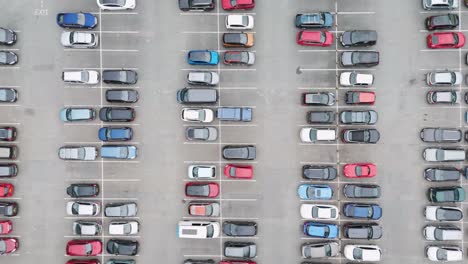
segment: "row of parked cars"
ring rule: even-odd
[[[464,174],[461,170],[453,166],[443,166],[439,163],[424,169],[423,177],[433,185],[427,190],[428,201],[432,204],[427,206],[424,211],[426,221],[431,221],[423,229],[424,239],[430,242],[425,249],[425,255],[431,261],[441,262],[454,261],[463,261],[463,248],[453,243],[463,240],[464,230],[455,223],[463,220],[463,213],[461,208],[452,204],[464,202],[466,198],[466,193],[460,182]],[[459,8],[459,0],[422,0],[423,8],[429,10],[444,11],[439,13],[435,13],[425,19],[425,24],[427,31],[437,31],[427,35],[427,47],[433,49],[454,49],[463,47],[465,43],[465,35],[461,32],[452,31],[459,26],[460,18],[458,14],[447,12]],[[423,142],[429,144],[437,144],[437,146],[430,146],[424,149],[423,157],[426,162],[457,162],[466,160],[466,154],[464,150],[453,147],[462,142],[464,136],[462,130],[455,128],[426,127],[421,130],[420,137]],[[426,85],[435,89],[428,92],[426,97],[429,104],[459,104],[461,100],[460,88],[463,82],[463,76],[460,71],[446,70],[429,71],[426,75]]]
[[[341,213],[337,206],[316,201],[332,201],[336,195],[332,187],[328,183],[339,177],[335,166],[330,166],[307,164],[302,167],[302,179],[311,183],[300,184],[297,190],[298,196],[303,203],[300,208],[301,219],[307,220],[303,223],[303,235],[318,241],[302,244],[301,251],[303,258],[312,260],[337,257],[340,253],[340,246],[338,241],[332,241],[342,238],[367,241],[380,239],[382,235],[382,226],[376,222],[382,215],[382,209],[377,203],[366,203],[358,202],[359,199],[373,200],[379,198],[381,194],[380,186],[361,182],[344,184],[341,191],[346,198],[357,202],[344,202]],[[307,143],[334,142],[337,137],[336,128],[339,123],[345,125],[376,125],[378,118],[377,111],[364,109],[360,110],[345,110],[338,113],[332,110],[323,110],[315,109],[306,113],[307,123],[314,126],[302,128],[299,135],[302,142]],[[297,44],[301,46],[311,46],[326,47],[334,44],[334,34],[327,30],[334,26],[334,18],[330,12],[298,13],[295,18],[295,25],[299,30],[296,37]],[[360,90],[351,90],[346,92],[344,100],[347,106],[360,105],[373,105],[375,101],[375,92],[364,89],[374,84],[374,78],[373,74],[357,71],[341,71],[338,77],[339,86],[353,88],[365,88]],[[370,67],[379,64],[379,52],[367,50],[350,51],[340,53],[340,62],[342,67]],[[382,252],[377,245],[359,243],[346,245],[343,249],[343,254],[346,259],[353,261],[380,261]],[[365,47],[374,46],[377,42],[377,32],[372,30],[354,30],[341,33],[339,37],[342,48]],[[370,128],[363,128],[349,129],[345,128],[341,132],[341,138],[344,143],[377,143],[381,137],[377,129]],[[364,179],[376,176],[376,165],[371,163],[350,163],[343,166],[342,176],[353,179]],[[334,93],[328,92],[307,92],[302,95],[302,104],[306,106],[330,108],[335,105],[337,100]],[[336,222],[340,214],[344,217],[357,220],[368,220],[373,222],[347,222],[341,228]],[[333,127],[315,127],[320,125]]]
[[[221,223],[217,221],[199,220],[203,217],[222,218],[222,209],[220,204],[216,199],[220,194],[221,176],[234,180],[248,180],[253,178],[254,172],[254,166],[242,163],[242,161],[256,160],[256,147],[251,145],[228,145],[223,147],[221,155],[223,159],[235,162],[226,164],[222,169],[213,164],[196,164],[188,166],[188,176],[190,180],[185,187],[185,195],[193,199],[188,205],[188,213],[194,220],[179,221],[177,230],[178,238],[195,238],[199,239],[228,237],[249,238],[257,235],[257,223],[253,221],[234,221],[226,220]],[[214,109],[204,107],[200,108],[196,104],[213,104],[218,102],[218,91],[215,87],[219,85],[220,79],[219,70],[211,70],[207,67],[207,71],[190,71],[187,76],[187,82],[191,87],[183,88],[177,92],[177,101],[187,107],[182,109],[181,117],[184,122],[197,123],[211,123],[216,119],[220,122],[252,122],[253,109],[249,107],[226,107],[220,106]],[[222,35],[222,45],[226,48],[238,48],[238,50],[224,52],[223,61],[225,65],[253,65],[255,61],[255,52],[244,50],[254,46],[254,33],[248,32],[254,28],[254,16],[237,13],[227,15],[225,19],[225,26],[228,31]],[[223,257],[228,258],[219,262],[224,264],[241,263],[255,264],[250,260],[257,256],[257,247],[255,243],[241,240],[223,242]],[[186,139],[190,141],[215,141],[218,137],[218,129],[214,126],[187,126],[185,133]],[[219,55],[217,51],[203,50],[191,50],[186,57],[189,65],[219,65]],[[215,9],[215,0],[179,0],[179,6],[182,11],[210,11]],[[252,0],[238,1],[223,1],[219,1],[225,10],[242,9],[252,9],[256,3]],[[184,264],[208,264],[215,263],[213,259],[186,259]],[[223,175],[217,175],[219,170]],[[219,177],[219,182],[215,179]]]

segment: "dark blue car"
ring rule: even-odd
[[[105,141],[127,141],[132,139],[133,133],[132,128],[128,127],[104,127],[100,129],[99,130],[98,135],[100,140]]]
[[[81,28],[90,29],[94,28],[97,24],[97,17],[90,13],[83,13],[79,12],[81,13],[59,13],[57,16],[57,23],[60,27],[67,28]]]
[[[349,203],[345,203],[343,207],[344,216],[352,218],[368,219],[377,220],[381,218],[382,214],[382,209],[379,205],[375,204],[367,204]]]
[[[303,233],[308,236],[318,238],[326,238],[330,239],[337,238],[339,230],[337,225],[333,224],[329,224],[316,222],[305,222],[303,228]]]

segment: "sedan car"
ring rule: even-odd
[[[248,48],[252,47],[254,44],[254,34],[252,33],[224,33],[222,37],[222,42],[224,47],[231,47]]]
[[[316,46],[325,47],[330,46],[333,44],[334,40],[333,34],[327,31],[314,31],[302,30],[297,33],[296,39],[296,43],[302,46]]]
[[[428,189],[428,198],[430,202],[437,203],[459,202],[463,202],[465,200],[466,196],[465,190],[461,187],[457,186],[450,186],[448,187],[432,187]]]
[[[462,261],[463,259],[463,249],[457,246],[437,246],[433,245],[432,247],[431,245],[426,247],[426,256],[429,260],[433,261],[442,262],[447,262]]]
[[[460,100],[460,94],[458,91],[448,90],[446,91],[431,91],[427,93],[427,102],[430,104],[458,104]]]
[[[377,174],[376,173],[377,168],[376,168],[375,164],[369,163],[353,163],[349,164],[345,164],[343,167],[343,173],[345,177],[352,178],[368,178],[373,177]]]
[[[380,138],[380,133],[375,129],[344,129],[342,132],[342,138],[343,142],[348,143],[357,143],[374,144],[378,142]]]
[[[424,174],[424,178],[429,181],[434,182],[458,181],[462,176],[462,172],[456,168],[452,167],[431,167],[433,168],[429,168],[425,169]]]
[[[110,142],[127,141],[131,140],[133,137],[133,129],[130,127],[103,127],[99,129],[98,134],[99,139],[105,142]]]
[[[188,212],[190,216],[196,216],[211,217],[215,217],[219,216],[220,212],[220,207],[219,203],[211,202],[191,202],[188,207]]]
[[[428,35],[427,38],[427,44],[428,48],[435,49],[459,48],[463,47],[465,43],[465,35],[461,32],[436,32],[438,33],[433,33]]]
[[[96,197],[99,193],[99,185],[95,183],[75,183],[77,184],[72,184],[67,187],[66,191],[69,196],[74,198],[91,197]]]
[[[72,240],[67,243],[66,250],[66,254],[72,256],[95,256],[101,253],[102,251],[102,242],[99,240]]]
[[[346,104],[366,105],[370,104],[371,105],[375,103],[375,101],[376,97],[374,92],[356,91],[347,91],[345,95],[345,100]]]
[[[126,10],[135,9],[136,5],[136,0],[97,0],[97,4],[101,10],[111,10],[109,11],[118,10]]]
[[[13,228],[13,225],[12,221],[8,220],[0,220],[0,235],[6,235],[12,232]]]
[[[375,51],[346,51],[341,53],[341,63],[343,67],[353,67],[351,66],[360,67],[370,67],[375,66],[379,64],[379,52]]]
[[[305,219],[318,220],[334,220],[338,218],[339,212],[338,208],[337,207],[333,205],[319,204],[302,204],[300,208],[300,213],[301,217]]]
[[[379,198],[381,194],[381,189],[378,185],[364,184],[346,184],[343,188],[343,194],[348,198]]]
[[[425,128],[421,130],[420,135],[421,140],[425,142],[434,143],[456,143],[461,141],[462,137],[462,131],[458,129],[452,128]]]
[[[17,215],[18,211],[18,204],[15,202],[0,202],[0,217],[13,217]]]
[[[219,62],[219,56],[218,52],[214,51],[206,50],[192,50],[188,52],[187,57],[187,62],[191,65],[217,65]]]
[[[377,43],[377,32],[373,30],[354,30],[352,31],[346,31],[341,34],[340,39],[342,46],[347,47],[362,47],[360,46],[366,47],[374,45]]]
[[[376,123],[378,119],[378,115],[376,111],[370,110],[366,110],[368,111],[342,111],[340,114],[340,119],[341,123],[346,124],[358,124],[371,125],[376,124]]]
[[[214,127],[187,127],[185,132],[185,136],[187,140],[194,141],[194,140],[203,141],[214,141],[217,139],[218,135],[218,130]]]
[[[84,13],[81,12],[77,13],[61,13],[57,14],[56,20],[58,25],[61,27],[66,28],[81,28],[90,29],[94,28],[97,24],[97,17],[90,13]]]
[[[255,243],[249,242],[233,242],[229,241],[231,242],[225,242],[224,245],[224,256],[230,258],[237,258],[248,259],[255,258],[257,255],[257,248]]]
[[[463,213],[461,209],[456,207],[440,206],[426,206],[424,213],[426,220],[433,221],[458,221],[462,219],[463,219]]]
[[[79,221],[75,221],[72,226],[73,232],[74,235],[85,236],[95,236],[100,234],[101,232],[102,227],[100,223],[99,222],[91,221],[85,221],[81,220]]]
[[[121,239],[110,239],[107,243],[106,247],[107,253],[114,255],[131,256],[135,256],[138,252],[139,248],[139,244],[138,241],[125,240]]]
[[[427,30],[441,30],[445,29],[448,30],[456,28],[459,24],[459,16],[456,14],[442,14],[440,15],[436,15],[427,17],[425,21],[425,25]]]
[[[105,95],[105,97],[107,102],[116,103],[133,103],[137,102],[139,98],[139,94],[136,90],[128,89],[107,89]]]
[[[102,73],[102,80],[104,83],[111,84],[128,84],[126,85],[136,84],[138,80],[138,75],[136,71],[132,70],[120,69],[122,70],[103,70]]]
[[[243,51],[226,51],[224,54],[224,61],[223,63],[227,65],[244,65],[249,66],[254,64],[255,62],[255,53],[251,52]]]
[[[99,114],[99,118],[104,122],[130,122],[134,120],[135,116],[135,111],[133,108],[127,107],[104,107],[100,109]]]
[[[219,74],[213,71],[190,71],[187,75],[187,82],[192,85],[199,85],[214,86],[218,84],[219,82]]]
[[[255,0],[222,0],[221,2],[222,4],[222,8],[225,10],[246,10],[253,9],[255,6]]]
[[[0,141],[12,141],[16,140],[17,132],[17,131],[15,127],[0,127]]]
[[[0,198],[9,197],[11,197],[13,195],[14,191],[14,185],[10,183],[0,183]]]
[[[67,203],[66,207],[66,211],[68,215],[73,216],[96,216],[99,214],[100,210],[100,206],[98,202],[86,201],[71,201]]]
[[[182,110],[181,117],[183,121],[190,122],[195,122],[208,123],[212,122],[214,118],[214,114],[213,110],[204,108],[183,108]]]
[[[60,119],[65,122],[86,121],[90,121],[95,119],[96,113],[95,115],[95,110],[92,108],[84,108],[66,107],[68,108],[63,108],[60,112]]]
[[[302,96],[302,104],[306,105],[319,106],[330,106],[334,105],[336,101],[335,96],[333,93],[323,92],[316,92],[312,93],[303,93]]]
[[[219,187],[218,183],[212,182],[188,182],[185,186],[185,192],[186,196],[190,197],[207,198],[214,198],[218,196],[219,194]]]
[[[370,86],[374,83],[374,78],[373,74],[368,74],[352,72],[342,72],[340,75],[340,85],[343,86]]]
[[[98,154],[97,148],[92,146],[65,146],[60,148],[58,154],[60,159],[65,160],[75,160],[90,161],[95,160]]]
[[[315,13],[311,13],[297,14],[295,17],[295,26],[298,28],[325,28],[332,27],[333,25],[333,17],[331,13],[327,12],[319,12]]]
[[[105,145],[101,147],[101,157],[105,159],[105,158],[112,159],[131,160],[137,158],[138,154],[138,149],[136,146],[132,145]]]
[[[224,168],[224,175],[229,178],[238,179],[252,179],[253,177],[253,166],[249,165],[227,164]]]
[[[427,10],[448,10],[457,9],[459,6],[458,0],[422,0],[422,4],[424,9]]]
[[[303,231],[304,235],[315,238],[322,238],[333,239],[338,237],[339,229],[337,225],[333,224],[328,224],[317,222],[305,222],[303,226]]]
[[[232,14],[234,15],[230,15],[226,16],[225,23],[226,29],[231,30],[248,30],[253,29],[254,25],[254,17],[250,15]]]
[[[309,111],[307,114],[306,119],[309,124],[331,124],[335,122],[335,112],[331,111]]]
[[[313,180],[332,180],[336,178],[337,176],[337,169],[331,166],[320,166],[308,165],[304,165],[302,168],[302,176],[304,179]]]
[[[179,9],[182,11],[210,11],[214,9],[215,7],[215,1],[213,0],[180,0],[178,1],[179,5]]]
[[[352,244],[350,245],[346,245],[344,248],[344,255],[346,259],[353,261],[373,261],[378,262],[380,261],[382,256],[382,252],[379,246],[373,245],[356,245]]]
[[[367,204],[349,203],[345,203],[343,207],[343,212],[346,217],[360,219],[366,219],[377,220],[381,218],[382,214],[382,209],[379,205],[375,204]]]
[[[225,221],[222,226],[223,232],[226,236],[233,237],[248,237],[255,236],[257,233],[257,223],[248,221]]]
[[[5,178],[7,178],[16,177],[18,173],[18,166],[15,164],[7,164],[3,163],[5,164],[0,164],[0,179]]]
[[[343,227],[343,234],[345,238],[352,239],[365,239],[369,240],[374,239],[380,239],[382,236],[382,228],[380,225],[373,223],[362,223],[357,224],[345,224]]]
[[[301,184],[298,188],[298,194],[300,199],[305,200],[328,200],[332,199],[333,195],[333,190],[330,186],[326,185]]]
[[[11,254],[15,252],[18,249],[19,245],[18,239],[14,238],[10,238],[4,237],[6,238],[0,238],[0,256],[3,255]]]
[[[458,228],[457,226],[448,224],[443,224],[445,225],[429,225],[425,226],[423,230],[423,234],[426,240],[433,241],[459,241],[463,239],[463,233],[462,229]]]
[[[308,259],[325,258],[334,257],[338,255],[339,253],[339,244],[336,242],[321,242],[319,243],[306,243],[301,246],[302,257]]]
[[[202,164],[198,165],[190,165],[188,168],[188,177],[192,179],[214,179],[216,176],[216,166],[214,165],[205,165]]]
[[[12,103],[16,102],[18,97],[18,93],[15,89],[9,88],[0,88],[0,103]]]
[[[3,45],[12,45],[16,43],[17,37],[16,33],[13,30],[0,27],[0,44]]]
[[[256,148],[255,146],[247,145],[228,145],[222,148],[222,155],[224,159],[231,160],[254,160],[256,157]]]
[[[85,84],[87,85],[98,84],[100,79],[100,75],[98,71],[94,70],[68,70],[62,72],[62,80],[67,83],[78,84]]]
[[[463,79],[463,76],[461,72],[449,71],[434,71],[426,74],[426,81],[427,85],[432,86],[455,86],[460,85]]]
[[[18,61],[18,57],[14,52],[10,51],[1,51],[0,49],[0,65],[13,65],[17,63]]]
[[[133,235],[138,234],[139,230],[139,223],[136,221],[116,221],[110,223],[108,229],[108,233],[111,235]]]
[[[62,33],[61,38],[61,43],[64,47],[71,48],[94,48],[98,47],[98,33],[87,32],[81,31],[66,31]]]
[[[136,203],[132,202],[127,202],[123,203],[112,203],[108,204],[105,206],[104,215],[107,217],[134,217],[136,216],[138,211],[138,207]]]

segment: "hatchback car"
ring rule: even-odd
[[[219,82],[219,77],[218,73],[211,71],[190,71],[187,76],[187,82],[192,85],[201,85],[214,86],[218,84]]]
[[[0,65],[14,65],[18,62],[18,58],[17,54],[11,51],[4,51],[0,50]]]
[[[222,155],[224,159],[231,160],[254,160],[256,157],[256,148],[255,146],[247,145],[228,145],[222,148]]]
[[[330,46],[333,44],[334,40],[333,34],[327,31],[314,31],[302,30],[297,33],[296,39],[296,43],[302,46],[316,46],[325,47]]]
[[[326,185],[308,184],[301,184],[298,188],[298,195],[301,200],[328,200],[332,199],[333,195],[333,190],[330,186]]]
[[[423,142],[436,143],[456,143],[461,141],[462,137],[462,131],[458,129],[453,128],[423,128],[420,133],[420,137]]]
[[[0,220],[0,235],[6,235],[12,232],[13,228],[13,225],[12,221],[8,220]]]
[[[105,206],[104,215],[107,217],[134,217],[136,216],[138,211],[138,207],[136,203],[132,202],[126,202],[122,203],[112,203],[108,204]]]
[[[100,79],[99,75],[100,76],[98,71],[94,70],[70,70],[66,71],[62,71],[62,80],[67,83],[78,84],[85,84],[89,85],[94,84],[98,84]]]
[[[461,187],[457,186],[450,186],[446,187],[432,187],[428,189],[428,198],[430,202],[437,203],[461,202],[465,201],[466,195],[465,190]]]
[[[13,195],[14,191],[14,185],[10,183],[0,183],[0,197],[11,197]]]
[[[306,93],[302,94],[302,104],[306,105],[327,106],[331,106],[335,104],[335,96],[333,93],[321,92],[315,92],[313,93]]]
[[[206,50],[192,50],[188,52],[187,57],[187,62],[191,65],[217,65],[219,62],[219,56],[218,52],[214,51]]]
[[[337,225],[333,224],[328,224],[316,222],[305,222],[303,226],[303,232],[305,236],[316,238],[322,238],[333,239],[338,237],[339,229]]]
[[[252,33],[224,33],[222,38],[222,42],[224,47],[232,47],[249,48],[253,46],[254,44],[254,34]]]
[[[17,132],[17,131],[15,127],[0,127],[0,141],[12,141],[16,140]]]
[[[215,1],[213,0],[180,0],[178,1],[179,5],[179,9],[183,11],[210,11],[214,9],[215,7]]]
[[[0,238],[0,256],[3,255],[11,254],[15,252],[18,249],[19,245],[18,239],[14,238],[10,238],[4,237],[6,238]]]
[[[249,165],[227,164],[224,168],[224,175],[229,178],[236,179],[252,179],[253,177],[253,166]]]
[[[96,216],[99,214],[100,210],[100,206],[98,202],[86,201],[71,201],[67,203],[66,207],[66,211],[68,215],[73,216]]]
[[[58,154],[60,159],[65,160],[75,160],[90,161],[95,160],[98,154],[97,148],[93,146],[65,146],[60,148]]]
[[[191,202],[188,207],[188,212],[190,216],[198,216],[211,217],[215,217],[219,216],[220,212],[220,207],[219,203],[211,202]]]
[[[225,242],[224,245],[224,256],[230,258],[237,258],[248,259],[255,258],[257,255],[257,248],[255,243],[249,242]]]
[[[446,91],[431,91],[427,93],[427,102],[430,104],[458,104],[460,100],[460,94],[458,91],[448,90]]]
[[[302,142],[309,143],[324,142],[328,142],[335,141],[336,139],[336,133],[335,129],[329,128],[321,128],[305,127],[300,130],[300,139]]]
[[[327,28],[333,26],[333,17],[331,13],[327,12],[318,12],[316,13],[311,13],[297,14],[295,17],[295,26],[298,28]]]
[[[362,47],[360,46],[366,47],[374,45],[377,43],[377,32],[373,30],[354,30],[352,31],[346,31],[341,34],[340,39],[341,44],[345,47]]]
[[[230,15],[226,16],[225,24],[226,28],[226,29],[233,30],[248,30],[253,29],[254,25],[254,17],[250,15],[232,14],[234,15]]]
[[[116,159],[127,160],[131,160],[137,158],[138,154],[138,150],[136,146],[132,145],[103,145],[101,148],[101,157],[103,158]]]
[[[212,165],[205,165],[199,164],[201,165],[190,165],[188,168],[188,177],[192,179],[214,179],[216,176],[216,166]]]
[[[139,94],[136,90],[128,89],[107,89],[105,95],[105,97],[107,102],[116,103],[133,103],[137,102],[139,98]]]
[[[108,231],[109,235],[119,235],[123,236],[134,235],[138,234],[139,230],[139,223],[136,221],[114,221],[109,224]]]
[[[461,72],[449,71],[434,71],[426,74],[426,81],[427,85],[432,86],[455,86],[460,85],[463,79],[463,76]]]
[[[430,261],[445,262],[449,262],[462,261],[463,259],[463,249],[457,246],[441,246],[431,245],[426,247],[426,256]]]
[[[352,163],[348,164],[343,165],[343,173],[345,177],[352,178],[368,178],[373,177],[377,174],[376,173],[377,168],[376,168],[375,164],[369,163]]]
[[[426,240],[433,241],[459,241],[463,239],[463,231],[459,228],[457,226],[445,224],[443,225],[429,225],[425,226],[423,230],[423,234]]]
[[[13,103],[17,101],[18,97],[18,93],[15,89],[9,88],[0,88],[0,103]]]
[[[344,67],[349,67],[353,66],[360,67],[370,67],[375,66],[379,64],[379,52],[375,51],[346,51],[341,53],[341,65]]]
[[[374,83],[374,78],[373,74],[368,74],[352,72],[342,72],[340,75],[340,85],[343,86],[370,86]]]
[[[221,2],[223,10],[246,10],[253,9],[255,6],[255,0],[222,0]]]
[[[97,0],[97,4],[101,10],[108,10],[112,11],[119,10],[126,10],[135,9],[136,5],[136,0]]]
[[[336,178],[337,176],[337,169],[331,166],[320,166],[308,165],[304,165],[302,168],[302,176],[304,179],[315,180],[332,180]]]
[[[438,148],[426,148],[423,152],[423,156],[424,160],[431,162],[441,162],[460,161],[464,161],[466,157],[466,154],[464,150],[460,149]]]
[[[203,141],[214,141],[217,139],[218,135],[218,130],[214,127],[187,127],[185,132],[185,136],[187,140],[194,141],[194,140]]]
[[[459,48],[463,47],[465,43],[465,35],[461,32],[436,32],[438,33],[433,33],[428,35],[427,38],[427,44],[428,48],[435,49]]]
[[[300,208],[300,213],[301,217],[305,219],[318,220],[335,220],[337,219],[339,214],[339,210],[336,206],[332,205],[320,204],[302,204]]]
[[[226,51],[224,54],[224,61],[223,63],[227,65],[244,65],[249,66],[254,64],[255,62],[255,53],[251,52],[243,51]]]
[[[99,129],[98,134],[99,139],[105,142],[110,142],[127,141],[131,140],[133,137],[133,129],[129,127],[103,127]]]
[[[139,244],[138,241],[125,240],[121,239],[110,239],[107,243],[106,247],[107,253],[114,255],[131,256],[135,256],[138,252],[139,248]]]
[[[340,119],[341,123],[346,124],[356,124],[371,125],[376,124],[376,123],[378,119],[378,115],[376,111],[370,110],[366,110],[368,111],[342,111],[340,114]]]
[[[374,144],[378,142],[380,138],[380,133],[375,129],[344,129],[342,132],[342,138],[343,142],[348,143],[359,143],[370,144]]]
[[[95,119],[96,113],[95,115],[95,110],[92,108],[84,108],[66,107],[68,108],[63,108],[60,112],[60,119],[65,122],[86,121],[90,121]]]
[[[99,185],[95,183],[75,183],[77,184],[72,184],[67,187],[66,191],[69,196],[74,198],[91,197],[96,197],[99,193]]]
[[[5,28],[0,27],[0,44],[3,45],[13,45],[15,42],[16,44],[17,37],[16,33],[13,30]]]
[[[345,224],[343,227],[343,234],[345,238],[352,239],[365,239],[369,240],[374,239],[380,239],[382,236],[382,228],[380,225],[373,223],[362,223],[357,224]]]
[[[136,264],[136,261],[132,259],[111,259],[107,261],[106,264]],[[100,263],[95,263],[98,264]]]
[[[257,233],[257,223],[249,221],[224,221],[222,227],[223,232],[226,236],[233,237],[248,237],[255,236]]]
[[[102,225],[98,222],[92,221],[85,221],[81,220],[79,221],[75,221],[72,226],[73,232],[74,235],[85,236],[95,236],[101,234]]]
[[[371,105],[375,103],[375,101],[376,97],[374,92],[356,91],[347,91],[345,95],[345,100],[346,104],[361,105]]]
[[[66,254],[72,256],[95,256],[101,253],[102,251],[102,242],[99,240],[72,240],[67,243],[66,250]]]
[[[212,122],[214,118],[214,114],[213,110],[204,108],[183,108],[182,110],[181,117],[183,121],[190,122],[195,122],[208,123]]]
[[[452,167],[431,167],[433,168],[429,168],[425,169],[424,174],[424,178],[429,181],[437,182],[458,181],[462,176],[462,172],[456,168]]]
[[[306,243],[301,246],[302,257],[307,259],[328,258],[337,256],[339,253],[339,246],[337,242],[322,242],[318,243]]]
[[[381,189],[378,185],[364,184],[346,184],[343,188],[343,194],[348,198],[368,198],[370,199],[379,198],[381,194]]]
[[[424,213],[426,220],[433,221],[459,221],[464,218],[463,217],[463,213],[461,209],[456,207],[440,206],[426,206]]]
[[[373,261],[378,262],[380,261],[382,256],[382,252],[379,246],[375,245],[357,245],[351,244],[353,245],[346,245],[344,248],[344,255],[346,259],[353,261]]]
[[[106,122],[130,122],[134,120],[135,118],[135,111],[133,108],[127,107],[104,107],[100,109],[99,113],[99,117],[101,121]]]
[[[331,111],[309,111],[307,114],[306,119],[309,124],[331,124],[335,122],[335,112]]]
[[[96,33],[80,31],[67,31],[62,33],[61,38],[61,43],[64,47],[71,48],[94,48],[98,47],[98,34]]]
[[[349,203],[345,203],[343,207],[343,212],[346,217],[358,219],[364,219],[377,220],[381,218],[382,214],[382,209],[379,205],[375,204],[367,204]]]
[[[58,25],[61,27],[66,28],[81,28],[90,29],[94,28],[97,24],[97,17],[90,13],[84,13],[81,12],[77,13],[61,13],[57,14],[56,20]]]
[[[217,183],[211,182],[188,182],[185,187],[185,192],[186,196],[190,197],[207,198],[214,198],[218,196],[219,194],[219,186]]]
[[[430,16],[426,18],[425,23],[426,29],[429,30],[441,30],[445,29],[448,30],[456,28],[459,24],[459,16],[456,14],[442,14],[440,15]]]
[[[0,202],[0,217],[13,217],[17,215],[18,213],[18,204],[15,202]]]
[[[18,173],[18,166],[15,164],[14,164],[2,163],[4,164],[0,164],[0,179],[5,178],[7,178],[16,177]]]
[[[424,9],[427,10],[448,10],[457,9],[459,5],[458,0],[422,0],[422,4]]]
[[[132,70],[120,69],[122,70],[103,70],[102,73],[102,80],[104,83],[111,84],[128,84],[126,85],[136,84],[138,80],[138,75],[136,71]]]

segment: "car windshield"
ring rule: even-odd
[[[0,52],[0,63],[6,63],[7,61],[7,54],[4,52]]]
[[[125,234],[129,234],[132,230],[131,229],[131,225],[127,223],[128,224],[124,224],[123,227],[123,229]]]
[[[437,252],[437,259],[443,261],[447,260],[447,251],[443,249],[438,249]]]
[[[0,252],[5,252],[6,250],[6,242],[2,240],[0,240]]]
[[[459,40],[459,38],[457,34],[453,34],[454,42],[454,44],[458,44]]]
[[[239,42],[245,44],[247,43],[247,34],[239,34]]]
[[[7,31],[5,29],[1,29],[0,27],[0,41],[4,41],[3,42],[7,41]]]
[[[331,244],[328,244],[324,245],[325,256],[331,256],[332,250],[331,246],[329,245]]]
[[[310,198],[316,197],[320,197],[321,195],[321,190],[319,188],[315,188],[310,186],[310,187],[307,188],[307,196]]]
[[[86,24],[85,23],[85,15],[81,13],[78,13],[77,16],[77,24],[82,25]]]
[[[325,32],[321,32],[320,35],[320,43],[325,43],[326,39],[326,36]]]
[[[358,177],[359,176],[363,174],[363,169],[362,171],[363,166],[356,166],[355,169],[355,173]]]
[[[214,229],[212,225],[208,225],[206,228],[207,232],[207,237],[209,238],[213,237],[214,231]]]
[[[235,167],[231,167],[229,171],[230,172],[230,176],[236,176],[236,168]]]
[[[312,210],[312,217],[314,218],[318,218],[319,214],[319,208],[317,207],[313,207]]]
[[[121,147],[120,150],[120,157],[128,157],[128,148],[126,147]]]
[[[103,0],[103,2],[102,3],[107,6],[124,6],[125,4],[125,0]]]
[[[301,22],[305,24],[311,24],[319,25],[324,24],[324,22],[323,17],[316,14],[311,14],[313,15],[305,15],[301,17]]]
[[[362,249],[358,248],[354,248],[353,253],[353,258],[356,260],[360,260],[362,259],[362,255],[363,253]]]
[[[87,71],[82,71],[81,74],[81,80],[84,81],[88,81],[89,79],[89,72]]]
[[[89,243],[88,243],[84,245],[84,249],[87,256],[88,255],[92,253],[92,245]]]
[[[315,129],[311,129],[309,133],[309,136],[310,140],[316,140],[317,138],[317,130]]]
[[[444,160],[445,154],[444,156],[445,151],[440,149],[437,149],[436,154],[436,159],[440,161]]]
[[[443,240],[443,235],[444,231],[442,229],[438,228],[436,228],[434,234],[434,235],[437,241],[438,240]]]
[[[242,16],[242,25],[245,27],[247,27],[249,22],[249,20],[248,16]]]
[[[78,203],[74,203],[72,206],[72,210],[73,214],[78,214],[79,212],[80,205]]]
[[[368,206],[370,207],[364,209],[367,209],[368,213],[367,215],[370,219],[372,217],[373,211],[372,207]]]
[[[203,208],[205,208],[205,214],[208,215],[212,215],[213,211],[213,206],[211,205],[207,205]]]

